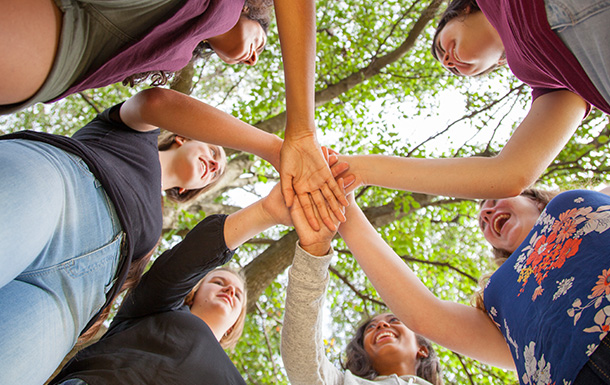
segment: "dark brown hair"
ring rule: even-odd
[[[260,24],[264,32],[267,33],[271,20],[273,0],[246,0],[241,15]],[[128,85],[131,87],[150,79],[150,86],[164,86],[174,76],[176,72],[165,71],[161,70],[153,70],[132,75],[126,78],[122,82],[123,85]],[[212,48],[206,41],[203,41],[194,49],[191,61],[208,58],[214,52]]]
[[[213,182],[201,188],[187,190],[182,193],[179,192],[180,188],[179,187],[175,187],[165,190],[166,197],[172,201],[179,203],[187,202],[195,198],[206,191],[210,190],[214,186],[222,179],[226,170],[226,167],[221,167],[219,176]],[[158,138],[158,151],[165,151],[169,150],[178,135],[168,131],[162,131]],[[223,147],[219,147],[220,151],[224,151]]]
[[[538,204],[538,208],[541,213],[550,201],[560,193],[560,191],[550,191],[533,188],[527,188],[520,195],[531,199]],[[484,311],[485,311],[484,300],[483,296],[484,288],[486,285],[493,272],[482,275],[479,281],[479,288],[473,295],[471,302],[474,306]],[[496,266],[496,269],[502,265],[512,254],[515,250],[511,251],[497,248],[492,246],[492,260]],[[480,202],[480,206],[484,205],[485,200]]]
[[[353,374],[365,379],[372,380],[379,376],[374,368],[369,356],[364,347],[364,336],[366,328],[375,316],[371,316],[363,321],[356,330],[355,335],[346,347],[346,361],[342,365],[343,369],[349,370]],[[442,377],[442,372],[439,359],[430,341],[422,336],[416,334],[417,344],[425,347],[428,351],[427,357],[418,357],[418,363],[416,369],[417,376],[426,380],[434,385],[441,385],[444,383]]]

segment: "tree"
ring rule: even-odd
[[[434,20],[442,6],[442,0],[391,0],[373,3],[360,0],[337,2],[319,0],[317,4],[318,20],[317,45],[316,116],[322,143],[345,153],[380,153],[417,157],[490,156],[498,152],[530,103],[529,90],[506,70],[500,70],[483,79],[460,79],[445,72],[429,53]],[[488,249],[476,228],[477,202],[374,188],[362,188],[357,193],[357,201],[383,236],[438,297],[466,303],[477,288],[478,277],[491,269]],[[249,292],[249,315],[244,336],[232,357],[249,384],[287,384],[279,351],[279,344],[286,279],[285,269],[290,265],[296,237],[290,228],[275,228],[252,240],[242,248],[234,259],[246,272]],[[214,57],[184,69],[172,86],[210,103],[266,131],[281,135],[284,128],[284,91],[279,41],[272,27],[268,46],[255,67],[226,66]],[[189,205],[165,204],[163,249],[177,241],[207,213],[230,213],[237,209],[236,191],[257,194],[258,186],[277,182],[278,175],[270,166],[252,156],[229,151],[231,158],[226,178],[214,190]],[[385,306],[360,270],[341,240],[334,243],[338,256],[330,266],[331,282],[328,295],[329,319],[327,355],[339,365],[346,342],[362,316],[385,310]],[[593,111],[560,155],[540,178],[541,186],[568,188],[583,183],[595,184],[606,181],[609,128],[606,115]],[[4,132],[25,128],[68,134],[84,124],[98,112],[124,99],[136,91],[115,85],[103,89],[87,91],[50,106],[39,105],[19,114],[2,118]],[[448,384],[501,384],[517,382],[513,374],[489,367],[449,351],[440,350]],[[454,109],[447,121],[438,122],[439,113],[450,107]]]

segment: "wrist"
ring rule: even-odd
[[[287,123],[284,137],[284,141],[294,142],[297,141],[314,141],[317,145],[317,137],[315,129],[315,125],[313,123],[309,124],[305,124],[301,123],[297,124],[296,123],[290,124]]]
[[[318,243],[316,243],[305,245],[299,242],[300,245],[302,249],[308,253],[313,256],[321,257],[329,254],[331,247],[330,241],[326,242]]]
[[[269,201],[269,197],[267,196],[255,203],[257,206],[257,215],[263,228],[266,229],[270,227],[275,226],[278,222],[270,213],[266,206],[271,203],[267,201]]]

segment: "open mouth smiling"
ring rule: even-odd
[[[202,159],[200,159],[200,161],[202,168],[202,174],[201,178],[203,179],[207,173],[207,166],[206,162]]]
[[[380,340],[388,338],[397,338],[396,334],[394,332],[388,331],[384,331],[375,336],[375,341],[374,339],[375,344],[379,342]]]
[[[499,236],[503,227],[510,217],[510,214],[504,213],[503,214],[499,214],[494,217],[493,222],[493,229]]]

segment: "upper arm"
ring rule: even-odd
[[[168,96],[164,89],[158,88],[152,88],[140,92],[123,103],[120,110],[120,115],[121,119],[126,125],[135,130],[144,132],[154,130],[158,128],[156,125],[152,124],[148,116],[149,111],[155,110],[157,109],[162,110]]]

